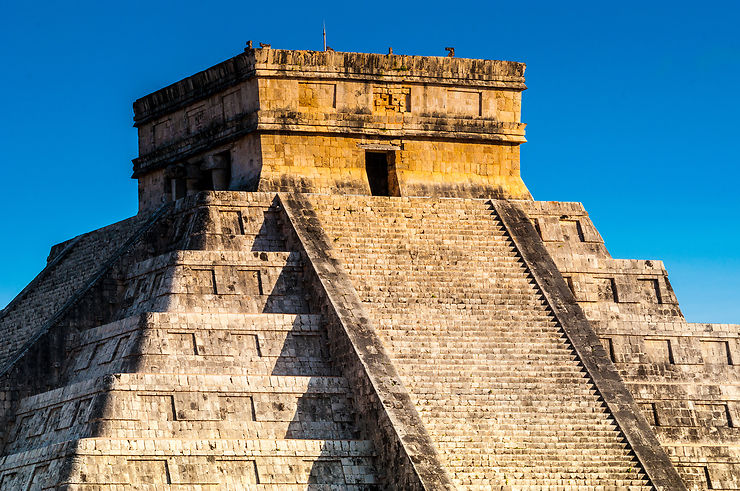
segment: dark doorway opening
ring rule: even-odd
[[[388,154],[383,152],[366,152],[365,159],[365,163],[368,181],[370,186],[371,194],[375,196],[389,196],[389,169]]]

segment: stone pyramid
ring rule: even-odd
[[[140,211],[136,216],[52,247],[46,268],[0,313],[2,412],[0,483],[1,490],[483,489],[540,490],[740,489],[740,396],[738,376],[740,326],[686,323],[661,262],[613,259],[581,204],[533,201],[519,175],[518,145],[524,142],[524,125],[519,121],[524,65],[512,62],[247,48],[243,54],[138,100],[134,105],[141,155],[134,160],[134,176],[139,182]]]

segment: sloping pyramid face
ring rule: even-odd
[[[310,199],[397,367],[417,409],[457,487],[477,489],[501,482],[517,488],[547,486],[590,489],[605,483],[624,489],[649,489],[648,481],[550,309],[495,211],[483,200],[323,196]]]
[[[612,258],[581,204],[554,202],[518,202],[536,226],[543,243],[573,292],[574,296],[630,391],[689,489],[740,489],[740,371],[740,324],[688,323],[683,317],[662,261]]]
[[[665,333],[687,328],[669,288],[659,281],[663,266],[611,259],[584,215],[563,221],[565,205],[480,200],[225,192],[204,192],[167,205],[151,215],[135,217],[54,247],[47,268],[3,311],[0,326],[6,345],[0,354],[3,420],[0,489],[94,490],[159,489],[684,489],[671,460],[693,489],[734,489],[732,431],[660,425],[687,413],[681,406],[724,406],[727,426],[736,419],[725,399],[731,391],[708,379],[707,373],[730,377],[714,364],[711,372],[656,361],[663,355],[679,361],[692,351],[660,351]],[[641,341],[643,353],[631,359],[625,346],[648,320],[660,336]],[[705,361],[720,357],[704,326]],[[636,277],[637,288],[625,287],[627,274]],[[575,236],[553,239],[555,228]]]
[[[169,211],[137,244],[121,255],[98,283],[94,285],[46,336],[64,351],[59,361],[38,370],[42,378],[27,377],[25,393],[12,403],[13,423],[8,427],[1,465],[2,489],[126,489],[301,489],[374,489],[377,483],[372,442],[362,439],[355,423],[351,388],[332,363],[322,316],[312,311],[303,284],[303,260],[301,254],[288,248],[271,195],[242,195],[237,199]],[[42,364],[46,355],[38,349],[34,361]],[[102,325],[91,325],[104,316]]]

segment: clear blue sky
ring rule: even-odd
[[[0,129],[3,177],[0,254],[0,305],[5,305],[43,268],[50,245],[136,213],[136,186],[129,173],[137,150],[131,106],[134,99],[241,52],[246,39],[272,43],[274,48],[321,49],[321,21],[326,20],[329,46],[341,51],[387,52],[389,45],[399,54],[444,55],[444,46],[455,46],[459,57],[514,60],[528,63],[523,118],[528,125],[528,143],[522,147],[522,176],[537,200],[583,201],[615,258],[664,259],[686,317],[691,321],[740,323],[739,181],[740,47],[740,1],[503,2],[273,2],[131,1],[121,2],[79,1],[6,2],[0,9],[0,43],[2,110]]]

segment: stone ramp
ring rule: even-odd
[[[0,352],[0,371],[8,371],[8,366],[38,332],[90,279],[93,274],[129,239],[137,233],[150,217],[150,214],[142,214],[89,233],[85,234],[53,248],[48,264],[30,284],[0,312],[0,335],[4,341]]]
[[[498,485],[526,488],[584,487],[614,486],[625,489],[649,489],[649,481],[587,374],[503,226],[483,200],[350,197],[313,195],[309,198],[335,249],[370,315],[456,485],[464,489]]]

